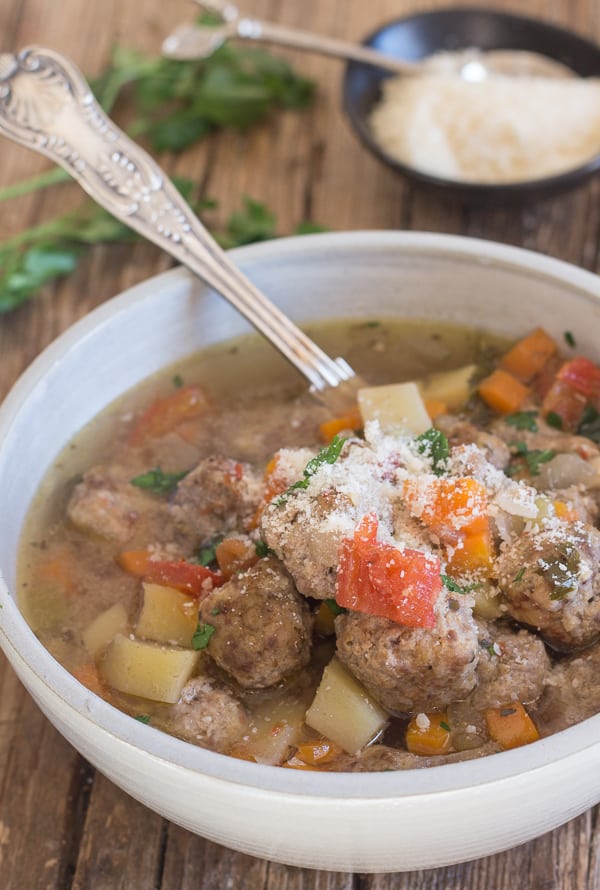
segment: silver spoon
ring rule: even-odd
[[[475,49],[437,53],[419,62],[410,62],[393,57],[368,47],[241,15],[236,6],[226,0],[194,0],[198,5],[219,17],[221,23],[213,27],[196,24],[183,24],[164,40],[161,51],[165,57],[182,60],[207,58],[228,40],[233,38],[277,44],[293,48],[364,63],[403,75],[422,73],[429,71],[458,75],[463,79],[474,82],[481,81],[494,74],[558,77],[573,76],[571,69],[555,60],[537,53],[519,50],[497,50],[485,52]]]
[[[173,256],[228,300],[307,378],[313,389],[333,411],[341,410],[356,399],[355,392],[361,380],[342,358],[332,359],[298,328],[243,275],[204,227],[164,172],[148,154],[120,130],[105,114],[95,99],[86,81],[74,64],[56,52],[45,48],[29,47],[17,54],[0,54],[0,132],[17,142],[45,155],[66,169],[91,197],[114,216]]]

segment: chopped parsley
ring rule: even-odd
[[[294,490],[307,488],[312,478],[324,464],[334,464],[339,457],[346,439],[336,435],[329,444],[325,447],[314,457],[308,462],[303,472],[303,478],[292,484],[274,503],[278,506],[283,505]]]
[[[139,715],[134,717],[134,719],[141,723],[146,725],[150,723],[151,717],[148,715]]]
[[[545,420],[548,425],[556,429],[562,430],[563,426],[563,420],[560,415],[553,411],[549,411],[545,416]]]
[[[348,610],[338,604],[336,600],[332,598],[328,598],[324,600],[325,605],[329,608],[330,612],[335,616],[346,613]]]
[[[539,469],[540,465],[553,459],[556,455],[556,451],[549,449],[529,449],[523,441],[511,443],[516,457],[520,459],[519,463],[524,463],[530,475],[535,476],[539,475]],[[507,475],[513,475],[519,470],[518,466],[507,467]]]
[[[202,566],[207,567],[216,562],[217,557],[216,554],[216,548],[222,539],[218,538],[208,545],[200,548],[197,554],[197,562]]]
[[[129,480],[131,484],[137,487],[158,495],[164,495],[168,494],[175,488],[179,481],[185,477],[189,471],[185,471],[178,473],[168,473],[163,471],[159,466]]]
[[[585,408],[577,430],[578,434],[585,436],[595,442],[600,444],[600,412],[589,403]]]
[[[476,582],[476,583],[461,586],[450,576],[442,574],[440,577],[444,586],[451,592],[462,594],[466,594],[481,587],[481,583]]]
[[[451,730],[450,731],[450,726],[444,721],[440,721],[439,725],[441,729],[442,729],[449,733]]]
[[[264,558],[270,556],[275,556],[274,550],[270,549],[264,540],[260,539],[255,543],[255,547],[256,555],[260,558]]]
[[[192,648],[197,651],[205,649],[208,645],[211,638],[215,632],[215,627],[209,624],[205,624],[200,621],[192,638]]]
[[[420,435],[416,439],[419,453],[428,455],[431,459],[433,473],[438,476],[442,475],[445,470],[445,464],[449,455],[449,445],[448,440],[444,433],[432,427]]]
[[[520,411],[506,416],[504,419],[506,423],[520,430],[527,430],[533,432],[538,432],[538,426],[536,421],[537,415],[537,411]]]
[[[563,335],[565,342],[572,348],[576,348],[576,341],[574,336],[571,331],[565,331]]]
[[[518,573],[513,579],[513,583],[517,583],[521,581],[523,578],[526,570],[523,566]]]
[[[174,387],[176,388],[180,388],[182,387],[184,382],[182,376],[179,374],[175,374],[172,381]]]

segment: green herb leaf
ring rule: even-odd
[[[577,429],[577,433],[590,439],[595,442],[600,444],[600,412],[589,403],[585,408],[582,418]]]
[[[521,411],[505,416],[504,420],[508,424],[520,430],[527,430],[533,432],[538,432],[538,426],[536,422],[537,415],[537,411]]]
[[[348,610],[338,604],[336,600],[332,598],[328,598],[324,600],[324,602],[334,616],[345,614]]]
[[[545,419],[546,423],[553,428],[560,430],[562,430],[563,426],[563,420],[561,416],[555,412],[550,411],[546,414]]]
[[[269,556],[274,556],[276,555],[272,549],[261,539],[255,542],[255,547],[256,555],[260,558],[265,558]]]
[[[511,443],[515,451],[515,455],[526,467],[531,476],[539,475],[539,469],[540,465],[553,459],[556,455],[556,451],[549,449],[529,449],[523,441]],[[514,475],[518,470],[518,466],[514,466],[507,468],[507,475]]]
[[[563,335],[565,342],[572,348],[576,348],[576,341],[574,335],[569,331],[565,331]]]
[[[440,476],[445,472],[445,465],[449,455],[449,445],[448,440],[444,433],[432,427],[417,437],[418,449],[419,453],[425,454],[430,457],[432,464],[432,470],[435,475]]]
[[[451,730],[450,731],[450,726],[444,721],[440,721],[439,726],[447,732],[449,733]]]
[[[325,447],[314,457],[308,462],[303,472],[303,478],[293,484],[281,495],[276,499],[275,504],[279,506],[285,503],[289,496],[294,490],[307,488],[312,478],[324,464],[334,464],[339,457],[344,444],[347,440],[336,434],[329,444]]]
[[[205,649],[208,645],[211,638],[215,632],[215,627],[209,624],[205,624],[200,621],[192,638],[192,648],[197,651]]]
[[[175,374],[172,381],[173,382],[173,386],[178,389],[182,387],[184,384],[183,377],[179,374]]]
[[[513,583],[517,583],[521,581],[523,578],[526,570],[523,566],[513,579]]]
[[[131,479],[130,483],[137,487],[158,495],[165,495],[173,491],[179,481],[185,477],[189,471],[185,471],[178,473],[166,473],[159,466]]]
[[[209,545],[200,548],[197,556],[197,560],[200,565],[207,567],[216,561],[216,548],[222,539],[220,538],[214,541]]]
[[[443,574],[440,576],[444,586],[451,592],[462,594],[466,594],[481,587],[481,583],[477,582],[467,585],[460,585],[450,576]]]
[[[134,719],[141,723],[146,725],[150,723],[151,717],[148,715],[136,715]]]

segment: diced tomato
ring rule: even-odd
[[[176,390],[169,395],[155,400],[142,414],[133,427],[128,438],[128,444],[134,447],[142,446],[146,439],[161,436],[173,430],[178,424],[197,416],[206,410],[208,404],[205,394],[199,386],[189,385]]]
[[[202,565],[183,561],[157,560],[152,558],[152,552],[148,550],[126,551],[120,554],[117,560],[118,564],[127,572],[137,576],[148,582],[165,585],[199,597],[209,593],[212,588],[222,585],[226,579],[221,573],[212,571]]]
[[[366,514],[359,524],[352,539],[343,539],[339,553],[338,578],[336,600],[340,606],[356,611],[387,618],[400,624],[411,627],[434,627],[436,622],[434,608],[442,586],[439,560],[419,551],[407,548],[401,551],[392,545],[376,540],[378,520],[375,514]]]
[[[565,431],[572,432],[576,430],[582,418],[587,402],[586,398],[582,393],[578,392],[567,382],[556,378],[543,399],[541,412],[543,417],[554,416],[560,418],[560,428]]]
[[[562,365],[557,374],[557,379],[563,382],[582,395],[596,406],[600,401],[600,368],[588,359],[581,357],[577,357]]]

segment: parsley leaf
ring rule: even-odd
[[[481,587],[481,583],[477,582],[467,585],[460,586],[451,576],[442,574],[440,577],[444,586],[451,592],[462,594],[466,594]]]
[[[211,638],[215,632],[215,627],[209,624],[205,624],[200,621],[192,638],[192,648],[197,651],[205,649],[208,645]]]
[[[209,545],[200,548],[197,555],[198,564],[202,566],[207,567],[216,561],[216,549],[221,539],[219,538],[214,541]]]
[[[597,443],[600,443],[600,412],[589,403],[585,408],[582,418],[577,429],[577,433],[588,438]]]
[[[560,430],[562,430],[563,426],[563,420],[561,416],[555,412],[550,411],[546,414],[545,419],[546,423],[553,428]]]
[[[443,475],[445,468],[445,464],[449,455],[449,445],[448,440],[444,433],[432,427],[417,437],[418,449],[419,453],[428,455],[431,460],[433,473],[438,476]]]
[[[256,555],[260,558],[266,558],[264,557],[275,555],[274,551],[266,545],[268,544],[261,539],[255,542],[255,547]]]
[[[139,715],[134,717],[134,719],[141,723],[146,725],[150,723],[151,717],[148,715]]]
[[[179,481],[185,477],[189,471],[185,471],[178,473],[166,473],[159,467],[157,467],[137,476],[130,480],[131,484],[141,489],[147,490],[154,494],[161,495],[165,495],[170,493],[175,488]]]
[[[536,422],[537,412],[533,411],[521,411],[505,416],[504,420],[508,424],[520,430],[527,430],[533,432],[538,432],[538,427]]]
[[[526,569],[525,567],[522,567],[515,577],[513,579],[513,583],[517,583],[521,581],[523,579]]]
[[[331,613],[335,616],[346,613],[348,610],[338,604],[336,600],[332,598],[328,598],[323,601],[329,609]]]
[[[563,335],[565,342],[572,348],[576,348],[576,341],[574,336],[571,331],[565,331]]]
[[[515,451],[515,456],[520,459],[519,463],[524,463],[530,475],[533,476],[539,475],[539,469],[540,465],[553,459],[556,455],[556,451],[549,449],[529,449],[523,441],[511,443]],[[518,466],[507,467],[507,475],[513,475],[519,470]]]
[[[281,495],[276,499],[275,504],[279,506],[283,505],[294,490],[308,488],[311,479],[324,464],[334,464],[339,457],[346,439],[336,435],[327,446],[322,449],[319,453],[308,462],[303,472],[303,478],[293,484]]]

